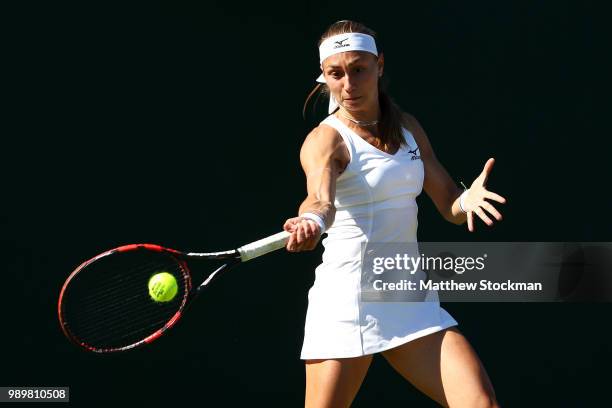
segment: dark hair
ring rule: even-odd
[[[381,80],[379,80],[378,84],[380,111],[381,109],[381,118],[379,124],[381,142],[385,145],[401,146],[406,144],[402,131],[402,127],[403,119],[401,110],[393,101],[385,90]],[[318,43],[319,46],[326,39],[335,35],[349,33],[361,33],[370,35],[376,39],[376,33],[364,25],[354,21],[346,20],[342,20],[332,24],[321,37]],[[327,85],[319,83],[310,93],[305,101],[303,109],[303,115],[305,116],[306,107],[313,96],[317,93],[317,100],[321,93],[329,95],[330,91]],[[376,45],[380,53],[381,48],[379,44]]]

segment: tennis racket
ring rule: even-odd
[[[135,244],[122,246],[102,253],[84,262],[69,275],[61,290],[58,303],[58,311],[61,328],[69,340],[88,351],[98,353],[110,353],[130,350],[153,342],[177,323],[190,303],[216,278],[239,264],[284,247],[290,235],[284,231],[233,250],[208,253],[187,253],[153,244]],[[155,301],[148,290],[151,277],[162,272],[170,273],[176,280],[176,294],[169,301]],[[198,285],[194,285],[187,261],[192,259],[221,260],[225,262]]]

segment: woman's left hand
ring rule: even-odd
[[[467,218],[468,228],[470,232],[474,232],[474,213],[484,221],[488,226],[492,226],[493,222],[485,212],[484,209],[493,216],[498,221],[502,221],[502,216],[486,199],[494,200],[502,204],[507,203],[505,198],[493,192],[489,191],[485,188],[488,177],[493,167],[495,159],[491,157],[486,163],[482,172],[474,181],[467,191],[466,195],[463,202],[465,211],[467,211]]]

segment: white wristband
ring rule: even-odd
[[[314,213],[311,213],[308,212],[301,214],[300,217],[309,219],[315,222],[319,225],[320,229],[320,234],[323,234],[325,231],[325,224],[323,218],[322,218],[318,215]]]
[[[464,199],[466,195],[468,192],[467,188],[461,195],[459,199],[459,203],[460,209],[463,213],[466,213],[469,212],[465,210],[464,201]]]

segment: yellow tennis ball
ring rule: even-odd
[[[161,272],[153,275],[149,280],[148,285],[149,293],[152,299],[157,302],[169,302],[175,297],[178,291],[178,285],[174,276],[167,272]]]

